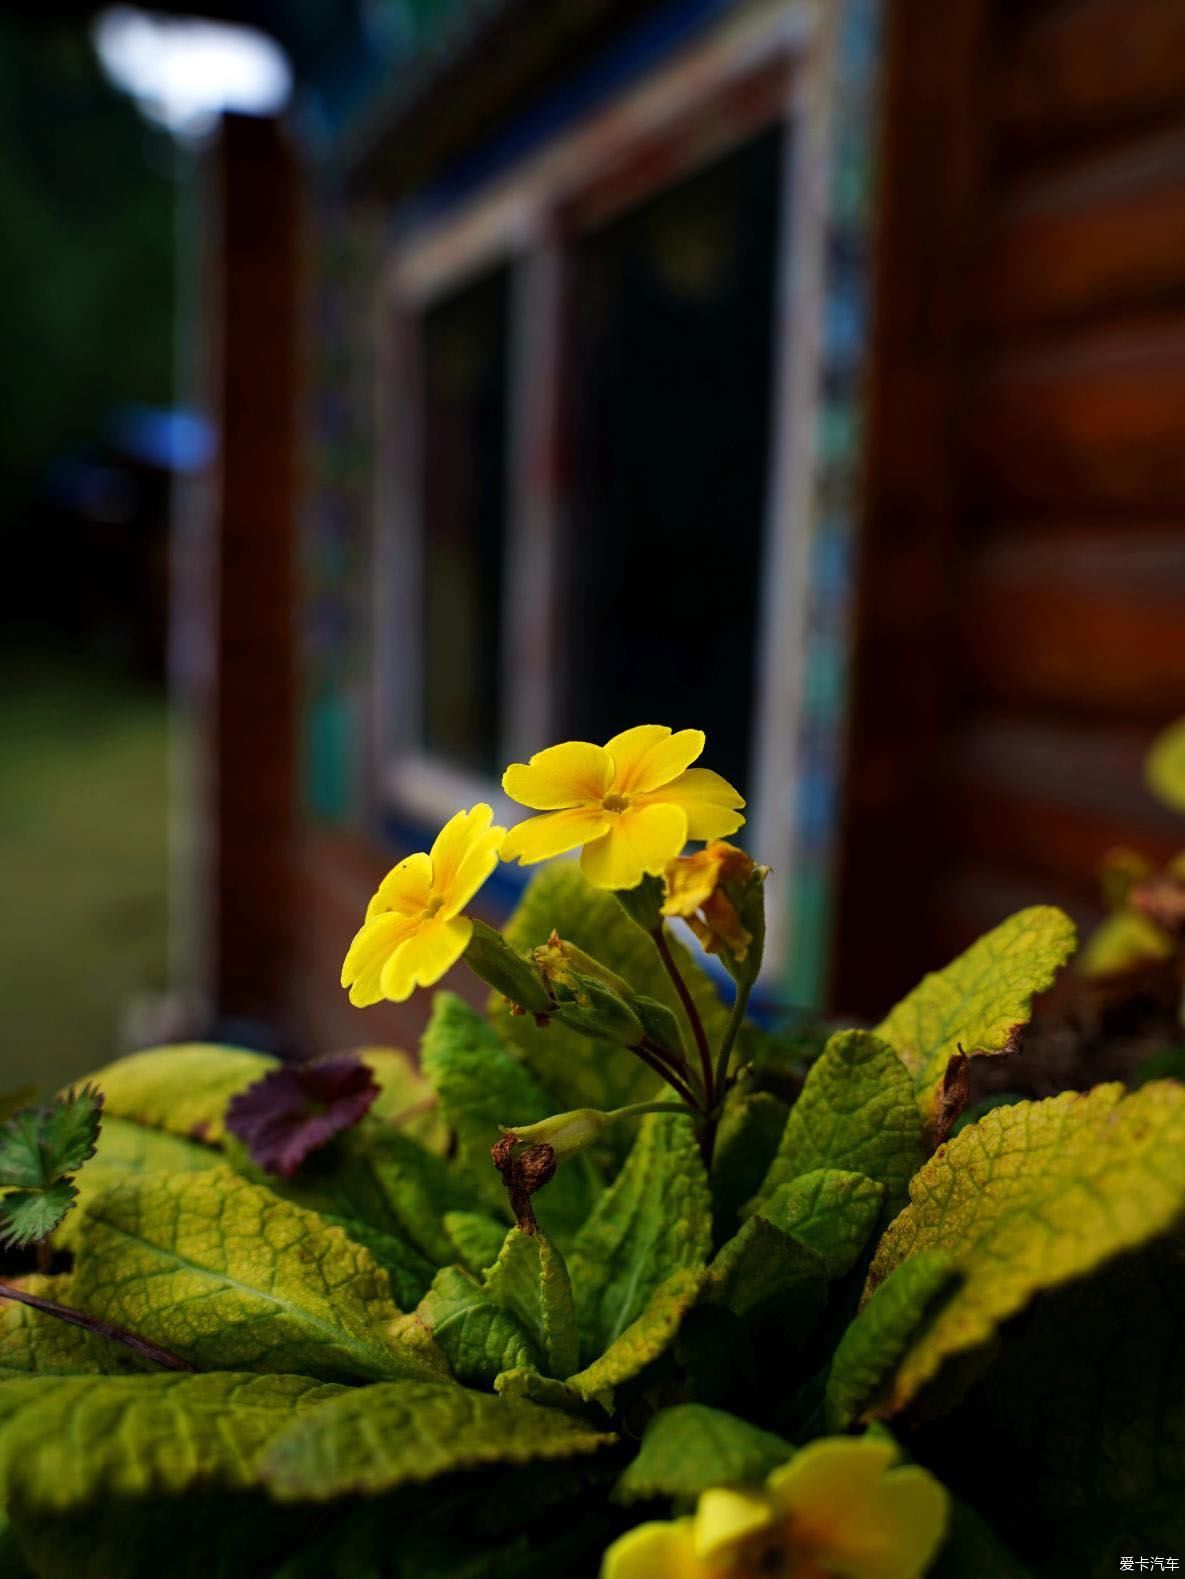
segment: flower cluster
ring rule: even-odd
[[[462,913],[501,859],[529,865],[579,850],[582,872],[595,887],[632,891],[647,877],[662,877],[689,841],[719,841],[743,825],[744,798],[724,779],[710,769],[693,767],[706,745],[703,731],[642,724],[616,735],[603,746],[573,741],[553,746],[507,768],[501,784],[509,797],[538,814],[507,830],[493,825],[493,810],[485,803],[456,814],[442,829],[430,851],[408,855],[384,879],[368,905],[365,921],[351,944],[342,969],[342,982],[355,1006],[407,999],[416,988],[433,984],[467,951],[473,937],[473,921]]]

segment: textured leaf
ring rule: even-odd
[[[292,1429],[293,1417],[333,1401],[344,1389],[292,1375],[261,1376],[220,1373],[192,1376],[160,1373],[140,1376],[51,1377],[0,1381],[0,1473],[6,1501],[49,1514],[84,1507],[110,1497],[150,1498],[215,1485],[242,1487],[253,1482],[255,1455],[275,1433]]]
[[[988,1512],[1000,1507],[1047,1533],[1069,1573],[1113,1575],[1123,1554],[1179,1551],[1185,1532],[1185,1305],[1185,1241],[1179,1233],[1134,1255],[1121,1257],[1092,1278],[1039,1298],[1025,1320],[1007,1328],[988,1378],[968,1399],[964,1414],[975,1422],[973,1457],[978,1493]],[[1007,1450],[1007,1477],[993,1468],[1003,1448]]]
[[[841,1278],[853,1267],[878,1221],[885,1192],[882,1185],[862,1174],[821,1168],[783,1183],[764,1200],[760,1211],[767,1220],[821,1256],[829,1278]]]
[[[759,1190],[777,1152],[790,1110],[787,1104],[768,1092],[734,1090],[726,1103],[718,1131],[713,1159],[711,1184],[714,1206],[714,1232],[717,1243],[729,1238],[737,1229],[742,1208]]]
[[[90,1078],[105,1093],[105,1113],[196,1140],[218,1144],[225,1134],[224,1112],[231,1098],[279,1065],[276,1059],[257,1052],[208,1044],[180,1044],[135,1053],[100,1068]]]
[[[762,1482],[772,1469],[790,1458],[794,1450],[789,1442],[726,1411],[699,1404],[686,1404],[660,1410],[648,1423],[638,1455],[625,1470],[615,1489],[614,1498],[622,1503],[661,1497],[694,1498],[709,1487],[726,1484],[756,1484]]]
[[[326,1379],[431,1375],[434,1361],[421,1328],[402,1325],[386,1273],[339,1229],[223,1168],[196,1173],[145,1178],[127,1177],[94,1196],[87,1209],[87,1230],[78,1252],[71,1293],[76,1308],[129,1329],[206,1369],[306,1372]]]
[[[780,1327],[793,1336],[802,1336],[814,1326],[826,1303],[827,1275],[822,1257],[757,1214],[747,1220],[736,1236],[724,1245],[710,1266],[706,1295],[711,1302],[723,1305],[742,1321],[759,1322],[777,1312]]]
[[[96,1154],[78,1176],[76,1183],[79,1211],[66,1218],[55,1234],[55,1246],[74,1249],[85,1230],[85,1209],[92,1196],[128,1174],[136,1175],[201,1171],[223,1163],[222,1154],[211,1147],[125,1120],[105,1115]]]
[[[569,1261],[582,1337],[582,1351],[587,1357],[602,1353],[641,1314],[655,1289],[679,1269],[705,1265],[710,1250],[711,1202],[703,1164],[688,1120],[667,1114],[650,1114],[642,1119],[628,1159],[577,1237]]]
[[[149,1362],[141,1360],[125,1346],[15,1301],[0,1299],[0,1376],[61,1375],[155,1372],[157,1368]],[[70,1275],[45,1276],[33,1274],[15,1281],[17,1286],[32,1294],[70,1306]]]
[[[431,1285],[435,1270],[425,1257],[407,1241],[396,1235],[382,1231],[356,1219],[321,1212],[325,1223],[340,1228],[356,1244],[367,1250],[376,1262],[388,1275],[396,1304],[403,1310],[414,1309]]]
[[[450,1143],[450,1132],[432,1088],[423,1075],[416,1060],[404,1050],[382,1047],[363,1047],[354,1051],[371,1070],[380,1086],[380,1094],[371,1110],[372,1118],[393,1124],[438,1156],[446,1154]]]
[[[443,1222],[446,1215],[455,1211],[478,1212],[482,1202],[470,1180],[397,1129],[368,1128],[359,1141],[366,1167],[373,1173],[400,1231],[435,1265],[451,1264],[457,1256]]]
[[[579,1340],[571,1284],[563,1257],[542,1234],[528,1235],[515,1228],[511,1229],[495,1263],[486,1275],[485,1287],[490,1299],[512,1314],[542,1355],[546,1371],[553,1377],[562,1378],[572,1373],[579,1364]]]
[[[961,1049],[968,1057],[1003,1054],[1014,1049],[1030,1015],[1033,997],[1050,986],[1057,971],[1075,950],[1076,932],[1072,921],[1056,907],[1036,906],[1019,912],[989,932],[940,972],[929,974],[879,1025],[875,1031],[895,1048],[910,1073],[923,1116],[929,1124],[935,1117],[937,1099],[949,1062]]]
[[[465,1469],[546,1461],[591,1454],[616,1440],[611,1434],[593,1430],[565,1413],[528,1402],[478,1393],[451,1385],[405,1382],[357,1389],[300,1418],[271,1442],[261,1462],[262,1481],[281,1500],[324,1500],[357,1495],[375,1495]]]
[[[482,1213],[457,1211],[446,1213],[443,1219],[444,1230],[456,1252],[456,1257],[467,1270],[478,1275],[484,1273],[499,1257],[506,1235],[505,1225]]]
[[[554,1110],[547,1095],[531,1071],[512,1053],[507,1045],[475,1011],[451,993],[437,993],[421,1049],[424,1073],[439,1096],[441,1109],[456,1136],[459,1166],[467,1171],[487,1209],[504,1216],[508,1210],[506,1189],[491,1160],[491,1147],[499,1140],[501,1126],[523,1126],[549,1117]],[[587,1216],[600,1184],[587,1156],[577,1156],[564,1165],[534,1203],[544,1227],[560,1235],[572,1233]]]
[[[625,979],[634,990],[666,1005],[682,1022],[680,1005],[654,946],[624,912],[612,894],[590,887],[574,863],[553,863],[534,877],[504,932],[507,941],[523,951],[546,943],[553,929]],[[506,1005],[495,999],[490,1012],[500,1031],[520,1049],[552,1099],[550,1112],[589,1106],[609,1110],[654,1096],[662,1086],[649,1069],[623,1047],[590,1039],[554,1021],[540,1030],[530,1015],[512,1016]],[[718,1044],[728,1017],[711,983],[683,946],[672,936],[670,945],[691,991],[713,1046]]]
[[[847,1328],[834,1353],[826,1385],[825,1411],[828,1430],[845,1430],[876,1403],[882,1389],[945,1295],[950,1293],[959,1276],[948,1256],[939,1251],[923,1251],[902,1262],[874,1293]]]
[[[0,1202],[0,1244],[8,1247],[31,1245],[49,1235],[60,1225],[75,1202],[77,1191],[71,1180],[59,1179],[43,1190],[14,1190],[4,1195]]]
[[[233,1098],[226,1109],[225,1127],[248,1147],[254,1161],[268,1172],[290,1179],[312,1153],[324,1147],[337,1135],[358,1123],[381,1093],[371,1067],[353,1054],[339,1054],[273,1069]]]
[[[589,1413],[587,1403],[564,1382],[543,1375],[533,1368],[518,1367],[500,1374],[495,1380],[495,1390],[499,1395],[514,1399],[524,1399],[551,1407],[581,1414]],[[598,1416],[603,1418],[603,1411],[595,1410]]]
[[[458,1267],[441,1268],[416,1312],[445,1356],[456,1379],[467,1386],[490,1387],[501,1372],[518,1368],[542,1369],[542,1354],[514,1316],[495,1302],[473,1277]]]
[[[685,1317],[698,1301],[707,1283],[707,1273],[700,1269],[686,1269],[674,1274],[655,1290],[643,1312],[592,1364],[567,1379],[569,1387],[584,1401],[598,1403],[611,1413],[615,1390],[638,1375],[664,1354],[677,1335]]]
[[[759,1208],[781,1184],[823,1168],[862,1173],[885,1186],[887,1209],[894,1210],[905,1200],[909,1179],[920,1165],[923,1157],[922,1124],[907,1071],[889,1044],[869,1032],[849,1031],[832,1035],[822,1056],[813,1065],[789,1117],[777,1152],[755,1204]]]
[[[55,1099],[46,1105],[23,1108],[0,1124],[0,1186],[13,1186],[23,1190],[47,1190],[63,1176],[77,1172],[94,1153],[100,1127],[102,1097],[89,1086]]]
[[[1128,1096],[1118,1084],[997,1109],[940,1149],[912,1182],[911,1203],[885,1232],[870,1271],[868,1289],[873,1290],[908,1257],[931,1249],[946,1253],[964,1280],[898,1368],[887,1408],[894,1412],[908,1403],[951,1357],[977,1348],[1036,1294],[1079,1277],[1168,1230],[1185,1213],[1185,1089],[1173,1081],[1155,1082]]]

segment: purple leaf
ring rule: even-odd
[[[234,1098],[227,1108],[226,1127],[247,1146],[254,1161],[266,1171],[290,1178],[309,1154],[361,1119],[381,1091],[370,1068],[353,1054],[337,1054],[307,1063],[275,1069]]]

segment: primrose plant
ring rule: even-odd
[[[1179,1335],[1185,1304],[1185,1088],[1173,1078],[1066,1092],[1043,1101],[974,1102],[976,1066],[1020,1048],[1034,1003],[1075,949],[1075,928],[1057,908],[1015,914],[909,993],[874,1029],[762,1029],[747,1012],[764,960],[766,867],[732,840],[745,825],[742,795],[700,761],[704,734],[644,724],[599,745],[569,741],[508,768],[502,787],[533,815],[503,830],[486,804],[461,812],[381,880],[346,955],[341,981],[357,1007],[407,999],[463,961],[488,1009],[439,992],[416,1058],[375,1045],[295,1066],[244,1050],[195,1044],[140,1052],[98,1070],[82,1092],[15,1113],[0,1129],[0,1218],[38,1270],[11,1267],[0,1311],[0,1572],[53,1578],[265,1575],[280,1579],[555,1579],[899,1579],[1115,1572],[1124,1559],[1185,1552],[1185,1383]],[[468,911],[500,860],[543,866],[501,932]]]

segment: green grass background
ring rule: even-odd
[[[82,665],[30,657],[0,662],[0,1091],[33,1082],[47,1092],[102,1062],[116,1052],[119,1015],[134,994],[165,986],[167,965],[168,762],[164,698]]]

